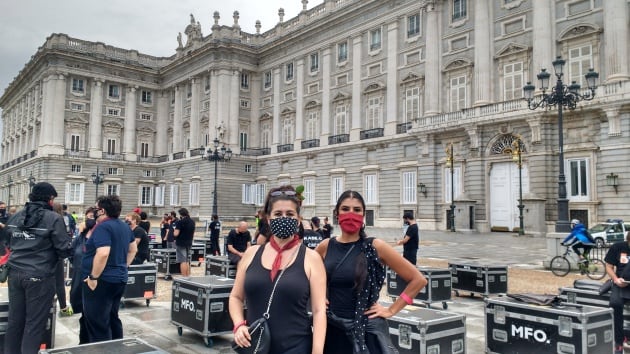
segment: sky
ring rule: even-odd
[[[278,9],[282,7],[285,11],[284,22],[298,15],[303,6],[301,0],[106,0],[0,0],[0,96],[51,33],[64,33],[74,38],[103,43],[125,49],[135,49],[144,54],[159,56],[170,56],[175,53],[178,32],[184,32],[185,27],[190,23],[190,14],[194,15],[196,21],[200,22],[204,36],[210,35],[213,22],[213,13],[219,10],[220,16],[219,25],[233,25],[233,11],[239,11],[239,24],[242,30],[249,33],[255,33],[255,20],[261,20],[261,32],[271,29],[279,21]],[[309,0],[307,10],[320,4],[325,0]]]

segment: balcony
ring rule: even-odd
[[[405,123],[397,124],[396,129],[396,134],[401,134],[405,133],[411,129],[412,127],[412,123],[410,122]]]
[[[286,144],[282,145],[278,145],[277,148],[277,152],[280,153],[293,151],[294,145],[292,144]]]
[[[301,142],[301,147],[302,149],[306,149],[318,147],[320,146],[320,140],[318,139],[312,139],[310,140],[306,140]]]
[[[328,140],[328,144],[331,145],[349,142],[349,134],[341,134],[337,135],[329,136]]]
[[[271,148],[264,148],[260,149],[262,150],[262,155],[270,155],[271,153]]]
[[[158,156],[157,158],[157,162],[167,162],[168,160],[168,155],[161,155],[163,156]]]
[[[374,129],[364,130],[360,132],[360,140],[372,139],[373,138],[383,137],[384,135],[384,129],[382,128],[376,128]]]
[[[191,157],[196,156],[203,156],[205,152],[205,148],[201,147],[202,148],[191,149],[190,151],[190,155]]]
[[[258,156],[265,155],[265,151],[271,150],[267,148],[248,148],[246,149],[241,149],[240,151],[240,155],[245,156]],[[269,153],[268,151],[267,156]]]
[[[123,155],[121,154],[117,154],[113,153],[103,152],[102,154],[102,158],[107,160],[111,160],[122,161],[123,159]]]
[[[185,152],[179,152],[177,153],[173,153],[173,160],[176,160],[181,159],[185,157]]]
[[[84,158],[88,157],[88,153],[87,151],[79,150],[66,149],[64,155],[73,158]]]
[[[159,157],[147,156],[137,156],[137,160],[138,162],[149,163],[154,163],[161,162],[160,160],[159,162]]]

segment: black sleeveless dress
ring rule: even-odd
[[[269,323],[272,343],[270,352],[276,354],[297,354],[310,353],[312,346],[312,336],[311,321],[307,312],[307,307],[310,297],[310,283],[304,270],[305,246],[301,244],[296,259],[284,272],[277,285],[271,307],[269,312],[270,316]],[[267,308],[269,298],[273,287],[273,283],[270,278],[270,270],[263,267],[261,261],[261,256],[265,246],[260,247],[246,271],[244,287],[247,306],[247,322],[251,323],[262,316]],[[285,251],[282,257],[291,257],[293,251]]]

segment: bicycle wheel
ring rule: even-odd
[[[569,273],[570,269],[570,264],[568,260],[563,256],[557,256],[553,257],[550,263],[550,269],[553,274],[561,277],[565,276]]]
[[[587,270],[587,276],[591,279],[595,280],[599,280],[603,278],[606,275],[605,264],[602,260],[598,259],[592,259],[589,264]]]

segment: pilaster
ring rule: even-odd
[[[330,111],[331,107],[330,91],[331,83],[331,48],[325,48],[322,52],[322,108],[321,125],[320,146],[327,146],[330,133],[331,115]]]
[[[399,93],[397,81],[398,73],[397,67],[398,55],[398,35],[399,31],[397,22],[392,22],[387,27],[387,69],[386,105],[386,109],[384,129],[384,136],[391,136],[396,134],[396,126],[398,121]]]
[[[194,77],[190,79],[192,91],[191,100],[190,130],[190,148],[194,149],[200,147],[201,145],[199,141],[200,131],[199,126],[200,122],[200,78]]]
[[[486,105],[491,103],[491,90],[492,74],[494,71],[491,66],[491,56],[494,51],[491,40],[491,24],[489,19],[492,18],[491,12],[491,8],[488,1],[477,1],[473,3],[475,15],[474,18],[474,35],[475,39],[474,56],[475,60],[474,71],[474,93],[475,97],[473,106],[479,106]]]
[[[128,86],[126,94],[126,103],[125,108],[126,114],[124,122],[124,131],[123,154],[126,161],[137,161],[136,150],[136,121],[137,99],[137,86]]]
[[[361,104],[362,100],[361,87],[362,77],[361,77],[362,47],[362,40],[361,36],[356,36],[352,41],[352,78],[352,103],[351,120],[350,141],[356,141],[360,140],[360,131],[362,130],[361,123]]]
[[[170,91],[166,89],[158,92],[156,123],[156,139],[154,149],[156,156],[163,156],[168,154],[168,127]]]
[[[604,31],[606,50],[606,70],[608,74],[606,79],[608,82],[613,81],[627,80],[629,78],[628,61],[629,54],[628,49],[629,32],[628,11],[628,5],[626,0],[607,0],[603,2],[604,12],[604,23],[607,29]]]
[[[304,127],[305,123],[304,118],[304,59],[298,59],[296,65],[297,72],[296,85],[296,120],[295,118],[296,126],[296,134],[294,144],[294,150],[301,150],[301,143],[304,139]]]
[[[427,15],[426,38],[425,73],[425,110],[424,115],[431,115],[438,114],[440,110],[439,100],[441,76],[440,65],[441,49],[440,44],[441,34],[439,22],[439,14],[440,16],[439,4],[431,3],[426,6]]]

